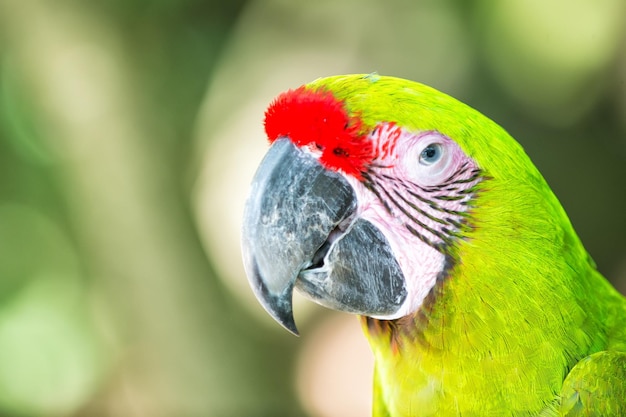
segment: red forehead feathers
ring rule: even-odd
[[[367,164],[372,160],[373,147],[367,135],[367,130],[359,117],[348,114],[343,102],[334,97],[331,92],[301,87],[295,90],[290,90],[278,96],[271,104],[265,114],[265,131],[271,143],[280,137],[288,137],[297,146],[301,147],[308,146],[316,148],[321,152],[320,161],[327,168],[342,171],[359,179]]]

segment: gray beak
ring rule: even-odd
[[[318,303],[334,309],[367,315],[386,314],[397,310],[406,297],[405,281],[400,268],[383,234],[372,224],[356,217],[357,199],[354,190],[341,174],[324,168],[315,157],[300,150],[286,137],[274,142],[255,174],[244,212],[242,235],[242,247],[244,266],[251,286],[257,298],[272,317],[292,333],[298,334],[292,311],[292,295],[295,287]]]

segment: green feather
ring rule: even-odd
[[[347,110],[361,118],[366,127],[382,122],[394,122],[413,132],[435,130],[455,140],[468,156],[474,159],[489,179],[481,183],[470,213],[473,226],[465,239],[459,239],[450,255],[456,260],[446,279],[440,281],[415,315],[392,321],[362,319],[376,361],[374,417],[471,415],[484,416],[531,416],[626,415],[626,301],[596,270],[559,202],[521,147],[505,130],[483,115],[453,98],[421,84],[391,77],[358,75],[348,75],[321,79],[309,84],[308,88],[328,90],[344,102]]]

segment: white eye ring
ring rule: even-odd
[[[424,148],[420,153],[419,158],[419,164],[426,166],[429,166],[437,162],[442,158],[444,151],[442,146],[438,143],[431,143]]]

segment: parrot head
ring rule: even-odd
[[[461,261],[459,251],[472,244],[475,231],[492,227],[489,221],[481,221],[481,206],[504,211],[493,202],[515,199],[503,194],[479,204],[484,195],[498,194],[499,184],[506,181],[508,190],[519,184],[526,190],[544,182],[520,146],[499,126],[478,112],[451,97],[419,83],[374,74],[338,76],[320,79],[280,95],[272,102],[265,114],[265,130],[271,146],[254,177],[244,213],[242,247],[245,270],[253,290],[265,309],[284,327],[297,335],[292,309],[292,296],[294,289],[323,306],[381,320],[393,320],[414,314],[428,302],[428,297]]]

